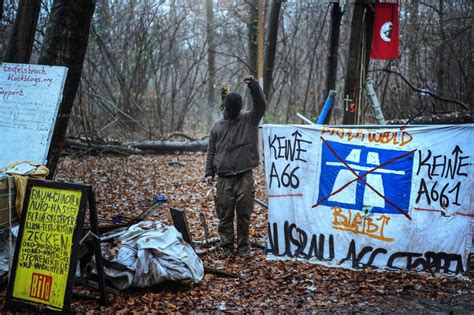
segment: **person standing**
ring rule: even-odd
[[[237,216],[237,251],[241,257],[250,257],[249,227],[250,218],[253,211],[255,192],[255,185],[252,170],[259,165],[258,138],[258,127],[266,109],[266,100],[257,80],[251,75],[246,75],[243,80],[247,85],[253,100],[253,105],[250,111],[242,112],[242,96],[237,93],[229,93],[224,100],[223,118],[215,122],[210,132],[207,153],[205,176],[208,183],[212,183],[215,175],[217,175],[215,202],[216,210],[219,221],[218,230],[221,242],[222,254],[226,256],[232,255],[234,248],[234,210]]]

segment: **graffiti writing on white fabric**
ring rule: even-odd
[[[460,206],[460,192],[462,189],[462,182],[463,178],[467,177],[470,164],[470,157],[464,154],[462,149],[457,144],[453,149],[450,154],[435,154],[429,148],[426,152],[418,151],[418,166],[416,175],[421,177],[420,182],[415,203],[422,201],[426,201],[426,204],[445,209],[451,205]]]
[[[326,238],[324,234],[314,235],[310,235],[302,229],[296,226],[296,224],[291,224],[287,221],[285,221],[283,228],[284,249],[280,249],[278,240],[279,240],[278,224],[274,222],[271,228],[268,224],[268,231],[270,247],[267,251],[276,256],[301,257],[308,259],[313,257],[320,261],[325,260],[333,260],[334,258],[334,236],[330,234],[327,242],[329,255],[325,259],[324,255],[325,251]],[[308,250],[305,250],[309,244]]]
[[[350,232],[354,234],[366,235],[371,238],[392,243],[395,239],[384,236],[384,229],[388,224],[391,218],[383,213],[375,217],[365,216],[359,211],[344,210],[337,206],[332,208],[333,214],[333,220],[332,225],[334,229],[341,231]]]
[[[309,233],[300,228],[296,224],[285,221],[283,225],[283,236],[279,236],[279,227],[277,223],[268,224],[269,245],[267,252],[277,257],[286,256],[294,258],[313,259],[320,261],[334,261],[339,265],[347,262],[351,262],[352,268],[357,269],[369,267],[374,268],[378,266],[400,269],[417,270],[428,270],[432,272],[455,273],[465,272],[461,255],[449,253],[428,251],[423,253],[409,252],[396,252],[389,254],[389,250],[381,247],[375,248],[372,246],[364,246],[358,250],[357,245],[355,240],[351,240],[347,249],[338,247],[332,234],[327,237],[323,234],[318,235]],[[339,260],[335,259],[335,251],[342,251],[347,253],[345,257]],[[283,247],[280,247],[279,239],[283,240]],[[379,259],[379,263],[375,264],[375,259]]]
[[[296,165],[295,161],[299,161],[305,163],[307,162],[306,156],[308,147],[312,142],[305,139],[297,129],[290,137],[273,135],[268,137],[268,145],[270,149],[271,157],[272,161],[269,179],[269,188],[273,188],[276,184],[278,188],[283,187],[290,187],[294,189],[299,188],[300,182],[298,171],[300,167]],[[276,163],[274,162],[282,159],[288,162],[283,164],[283,167],[279,167],[280,163]]]
[[[375,130],[351,129],[335,128],[323,126],[321,133],[321,135],[327,134],[338,138],[342,140],[345,140],[349,143],[354,140],[364,143],[375,143],[385,145],[397,146],[402,147],[413,141],[413,137],[410,132],[398,130],[384,131]]]

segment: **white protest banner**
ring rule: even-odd
[[[385,127],[378,129],[345,129],[320,126],[264,125],[263,130],[266,181],[269,203],[269,221],[268,258],[297,258],[328,265],[352,268],[373,267],[423,270],[428,269],[436,272],[453,273],[465,272],[472,239],[471,222],[474,216],[473,205],[473,153],[474,124],[462,125],[410,127],[404,129]]]
[[[62,94],[68,68],[63,67],[26,64],[20,64],[2,63],[0,69],[0,168],[6,166],[9,162],[24,160],[34,162],[45,165],[59,106],[62,99]]]

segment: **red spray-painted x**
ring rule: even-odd
[[[354,181],[359,181],[361,182],[371,189],[378,195],[391,205],[398,211],[410,220],[412,219],[409,214],[395,204],[378,191],[372,186],[366,182],[363,178],[375,171],[383,167],[401,159],[415,152],[415,149],[397,157],[382,164],[370,170],[363,175],[359,175],[341,158],[323,137],[320,137],[323,142],[329,149],[338,160],[342,163],[354,174],[356,178],[350,181],[329,195],[319,200],[316,204],[312,206],[314,208],[320,205],[332,196],[342,191],[347,187]]]

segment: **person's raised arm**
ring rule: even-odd
[[[253,106],[250,112],[252,116],[252,122],[254,125],[258,125],[264,114],[266,109],[266,101],[262,90],[257,80],[251,75],[246,75],[243,80],[249,87],[253,102]]]

